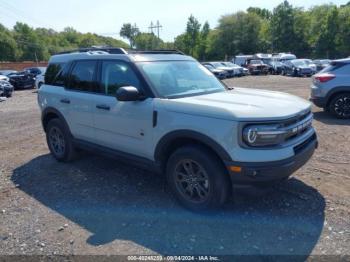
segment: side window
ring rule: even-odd
[[[102,72],[101,81],[102,87],[106,94],[111,95],[115,95],[118,88],[125,86],[133,86],[139,89],[140,85],[139,80],[137,76],[130,66],[126,63],[121,61],[104,61],[102,64]]]
[[[49,85],[59,85],[59,86],[63,85],[63,81],[62,84],[60,84],[54,83],[56,78],[58,78],[58,75],[62,69],[64,65],[63,63],[52,63],[54,64],[50,64],[47,69],[45,75],[45,83]]]
[[[94,75],[96,67],[96,62],[94,61],[79,61],[77,62],[76,62],[71,72],[69,79],[69,84],[68,88],[71,89],[75,90],[91,92],[95,92],[96,90],[96,84],[94,81]]]

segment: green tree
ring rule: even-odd
[[[248,13],[253,13],[257,15],[263,19],[270,19],[272,15],[271,11],[267,10],[269,9],[254,7],[249,7],[247,10]]]
[[[198,45],[200,40],[200,31],[201,25],[196,18],[192,15],[191,15],[188,20],[186,30],[185,39],[185,44],[188,48],[188,54],[192,56],[197,56],[196,51]]]
[[[288,1],[285,1],[279,5],[273,10],[273,14],[271,18],[271,22],[270,27],[271,27],[272,47],[274,51],[291,51],[294,49],[296,36],[294,31],[294,27],[295,15],[293,7],[289,3]]]
[[[33,29],[26,24],[20,23],[18,21],[14,27],[14,37],[21,52],[20,59],[23,60],[35,61],[38,60],[43,60],[46,58],[45,55],[46,51],[47,53],[46,47],[39,41],[38,37]]]
[[[143,50],[150,50],[159,49],[163,48],[164,44],[164,42],[160,39],[153,33],[139,33],[135,38],[135,45],[136,49]]]
[[[124,23],[120,31],[120,36],[129,40],[130,46],[132,48],[134,48],[135,43],[135,39],[138,34],[140,33],[138,28],[137,28],[136,24],[134,25],[129,24],[131,23]]]
[[[208,45],[208,37],[210,30],[210,26],[208,22],[205,22],[201,30],[200,35],[198,47],[197,46],[198,50],[197,52],[199,60],[203,61],[206,60],[206,53]]]
[[[18,54],[17,51],[17,47],[18,49],[16,42],[12,36],[10,31],[6,29],[3,25],[0,24],[0,61],[5,61],[14,60],[16,59]]]

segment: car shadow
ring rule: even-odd
[[[175,254],[248,255],[301,255],[300,260],[304,260],[311,252],[319,239],[324,223],[325,200],[317,190],[296,179],[290,179],[262,197],[252,197],[235,190],[234,197],[221,210],[204,214],[193,213],[182,208],[168,192],[164,178],[156,174],[131,167],[125,164],[98,156],[88,155],[70,164],[57,163],[50,155],[42,155],[15,169],[11,178],[25,193],[93,234],[86,240],[88,244],[97,246],[106,244],[118,239],[130,241],[163,255]]]
[[[328,125],[345,125],[349,126],[350,124],[350,119],[338,119],[330,114],[330,113],[323,111],[313,112],[314,116],[314,119]]]

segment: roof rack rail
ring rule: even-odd
[[[58,55],[63,54],[78,53],[82,53],[96,51],[102,51],[106,52],[110,54],[127,54],[127,53],[123,48],[113,47],[93,47],[95,46],[88,48],[80,48],[78,49],[65,51],[57,53]]]
[[[165,50],[128,50],[128,53],[131,54],[174,54],[185,55],[184,53],[178,50],[169,50],[163,49]]]

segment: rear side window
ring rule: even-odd
[[[73,66],[73,68],[69,77],[69,84],[67,88],[70,89],[79,91],[92,92],[96,92],[96,82],[95,80],[96,62],[94,61],[77,61]]]
[[[63,63],[52,63],[54,64],[50,64],[47,69],[45,75],[45,83],[49,85],[54,85],[54,82],[56,78],[62,69],[64,65]]]
[[[140,82],[137,76],[130,66],[126,63],[121,61],[106,61],[102,63],[102,70],[101,83],[104,90],[105,94],[111,95],[115,95],[116,91],[121,87],[126,86],[133,86],[139,89],[140,85]]]
[[[349,64],[337,63],[331,63],[331,64],[322,70],[321,73],[335,72],[342,74],[350,74],[350,68]]]

